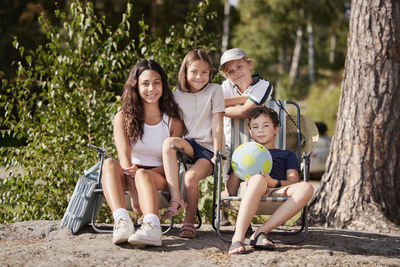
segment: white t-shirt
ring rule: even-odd
[[[212,132],[212,116],[216,113],[225,111],[224,96],[220,85],[213,83],[209,83],[201,91],[194,93],[185,92],[178,90],[174,92],[174,97],[182,112],[184,123],[188,132],[185,137],[194,139],[198,143],[213,152],[214,150]]]
[[[138,140],[136,143],[131,145],[131,155],[132,163],[145,166],[162,166],[162,148],[163,142],[166,138],[170,137],[170,128],[172,123],[172,119],[166,114],[163,114],[163,116],[159,123],[155,125],[144,124],[144,131],[143,138]]]
[[[224,97],[229,97],[247,95],[248,99],[249,99],[257,105],[267,105],[271,99],[273,90],[273,85],[269,81],[264,79],[258,74],[252,76],[255,80],[242,94],[235,84],[229,79],[225,80],[222,84],[222,86]],[[231,118],[227,117],[224,117],[224,133],[227,147],[230,147],[231,139]]]

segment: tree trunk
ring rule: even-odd
[[[334,64],[335,60],[335,53],[336,47],[337,35],[335,30],[334,29],[330,39],[329,62],[330,64]]]
[[[289,69],[288,51],[287,51],[288,49],[286,44],[283,44],[279,53],[279,62],[278,69],[279,73],[287,73]]]
[[[151,0],[151,18],[150,29],[151,35],[154,39],[156,36],[157,18],[158,13],[157,11],[158,9],[157,4],[158,6],[157,0]]]
[[[310,213],[311,222],[328,226],[360,230],[385,231],[395,224],[400,225],[400,96],[400,0],[353,0],[351,4],[350,25],[348,39],[348,47],[338,117],[330,153],[327,164],[327,171],[322,179],[320,189],[311,204]]]
[[[303,32],[301,26],[298,26],[298,28],[296,32],[295,46],[293,52],[292,60],[290,69],[289,73],[290,83],[293,84],[298,75],[300,59],[301,55],[302,44],[302,40]]]
[[[315,81],[315,73],[314,54],[314,37],[313,26],[310,18],[307,23],[308,46],[308,65],[309,81],[312,85]]]
[[[224,18],[223,27],[222,46],[222,52],[224,52],[227,50],[229,41],[229,32],[230,14],[230,1],[228,0],[226,0],[224,6]]]

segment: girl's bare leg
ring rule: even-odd
[[[103,174],[102,175],[102,186],[106,200],[112,212],[119,208],[126,208],[125,201],[124,193],[125,185],[125,178],[123,172],[123,170],[118,161],[110,158],[105,160],[102,170]]]
[[[135,176],[135,183],[139,201],[141,212],[142,210],[143,215],[152,214],[158,214],[159,207],[158,190],[164,191],[168,191],[168,185],[165,179],[157,170],[158,169],[162,170],[162,166],[152,170],[138,169]]]
[[[177,151],[171,147],[174,145],[182,149],[186,153],[190,156],[193,156],[194,153],[191,145],[185,140],[181,138],[175,137],[170,137],[164,141],[162,150],[164,167],[165,175],[171,195],[171,206],[172,210],[177,208],[181,204],[177,203],[182,199],[179,188],[179,168],[177,160]]]
[[[184,220],[184,224],[189,225],[193,225],[194,223],[196,213],[198,204],[199,194],[199,186],[198,188],[199,181],[211,174],[213,170],[213,166],[211,162],[203,158],[197,160],[193,166],[188,170],[186,171],[184,179],[185,189],[185,199],[188,205],[186,209],[186,214]],[[191,236],[190,233],[182,233],[185,235]],[[196,234],[192,231],[188,231],[194,234],[193,238]],[[186,230],[183,228],[183,232]]]

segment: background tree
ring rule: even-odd
[[[399,134],[400,92],[400,2],[395,0],[380,1],[376,0],[352,0],[351,7],[350,26],[348,38],[348,48],[337,122],[327,167],[327,171],[322,180],[320,189],[312,203],[310,217],[313,222],[335,227],[362,230],[379,230],[386,229],[394,223],[400,226],[400,138]]]
[[[310,63],[315,65],[315,78],[325,78],[326,73],[332,69],[328,62],[329,57],[330,33],[335,29],[337,34],[336,59],[337,65],[343,67],[344,57],[345,51],[341,50],[347,45],[341,41],[347,32],[347,24],[339,21],[348,21],[344,15],[346,11],[345,6],[346,0],[332,1],[321,1],[309,0],[305,1],[281,0],[250,0],[239,2],[240,22],[234,27],[232,45],[240,47],[245,50],[254,61],[255,65],[254,71],[262,74],[274,83],[278,98],[303,99],[307,96],[311,84],[307,74]],[[311,40],[310,44],[312,48],[309,53],[307,39]],[[306,32],[307,24],[311,26],[312,31]],[[314,53],[314,57],[308,59],[310,53]]]

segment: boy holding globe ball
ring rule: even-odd
[[[273,110],[264,106],[253,108],[248,117],[249,120],[248,127],[254,141],[264,146],[268,149],[272,156],[273,161],[272,168],[269,174],[264,173],[253,175],[240,186],[241,180],[232,172],[230,176],[227,185],[229,194],[242,196],[242,199],[237,218],[235,232],[232,239],[232,244],[229,250],[228,254],[242,254],[246,252],[243,243],[245,238],[246,230],[251,222],[258,208],[262,196],[285,196],[290,197],[273,214],[269,219],[254,232],[250,238],[250,245],[256,248],[265,249],[274,249],[275,247],[272,241],[268,239],[267,234],[272,230],[288,220],[303,208],[313,195],[313,189],[312,185],[306,182],[299,182],[299,164],[294,151],[276,149],[274,143],[274,137],[279,133],[279,121],[277,113]]]

